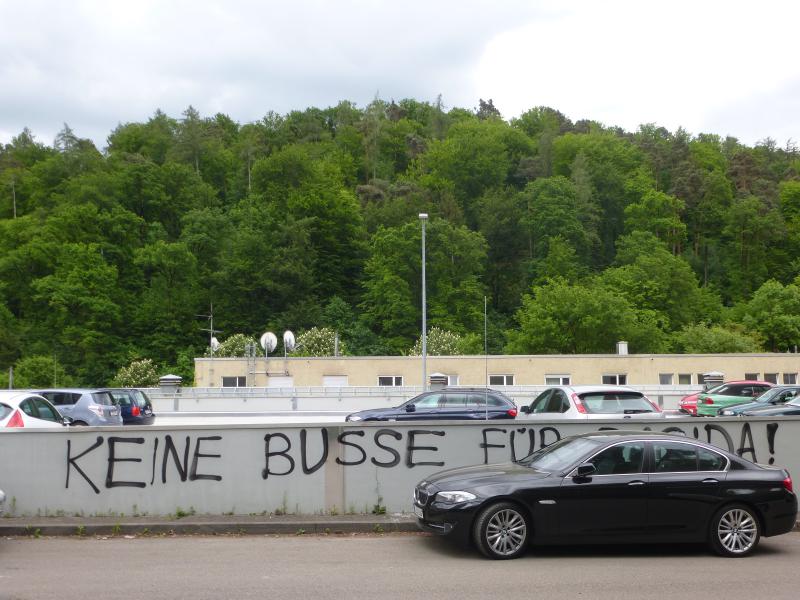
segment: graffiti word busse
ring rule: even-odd
[[[144,437],[99,436],[87,447],[78,448],[68,439],[66,451],[66,488],[70,488],[73,471],[97,494],[101,494],[101,486],[107,489],[123,487],[143,488],[169,482],[223,481],[223,456],[218,444],[223,440],[222,435],[174,437],[168,434],[146,441]],[[335,436],[326,428],[299,429],[299,440],[282,432],[266,433],[263,439],[263,458],[259,475],[264,479],[286,476],[301,470],[304,475],[313,474],[331,460],[342,467],[353,467],[367,463],[379,468],[412,468],[420,466],[447,467],[442,449],[447,443],[447,431],[427,429],[394,430],[390,428],[348,429]],[[482,451],[484,464],[510,459],[515,460],[561,439],[562,433],[555,424],[539,427],[484,427],[476,441],[477,448]],[[774,464],[775,440],[779,424],[765,422],[763,430],[753,428],[750,423],[743,423],[737,437],[720,424],[709,423],[685,429],[678,426],[667,426],[660,430],[701,439],[757,463],[754,433],[764,433],[769,451],[769,463]],[[87,473],[81,465],[82,459],[98,451],[105,459],[106,466],[102,475]],[[138,480],[122,479],[117,472],[121,465],[131,463],[146,466],[147,477]],[[318,436],[319,444],[313,444],[314,456],[310,457],[311,435]],[[613,427],[601,427],[600,430],[613,430]],[[344,458],[346,449],[350,458]]]

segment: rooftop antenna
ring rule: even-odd
[[[295,348],[296,342],[295,337],[292,331],[288,330],[283,333],[284,355],[285,359],[288,353],[292,352]]]
[[[211,350],[210,358],[213,358],[215,352],[219,346],[219,343],[215,336],[216,333],[222,333],[222,331],[214,329],[213,322],[213,301],[210,305],[210,310],[208,315],[197,315],[197,317],[208,319],[209,323],[208,328],[202,328],[201,331],[205,331],[209,333],[209,346]]]
[[[277,345],[277,338],[273,332],[267,331],[260,338],[260,344],[265,352],[265,360],[267,360],[270,352],[274,351]]]

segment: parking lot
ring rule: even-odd
[[[693,598],[737,600],[797,598],[800,576],[795,565],[800,546],[800,532],[765,540],[754,556],[732,561],[713,556],[702,546],[637,546],[537,549],[517,561],[489,561],[468,550],[422,534],[307,536],[298,534],[280,536],[193,536],[121,538],[0,538],[0,597],[4,600],[28,598],[70,600],[90,597],[159,598],[307,598],[311,597],[364,599],[423,598],[544,598],[549,600],[584,598],[617,600]]]

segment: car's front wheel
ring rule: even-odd
[[[756,547],[760,538],[760,527],[757,515],[750,507],[742,504],[732,504],[724,507],[717,512],[712,520],[710,535],[710,545],[717,554],[728,557],[741,557],[750,554]]]
[[[481,552],[486,556],[493,559],[509,559],[516,558],[527,550],[530,533],[530,527],[527,516],[517,505],[509,502],[499,502],[484,508],[478,516],[474,524],[473,534],[476,545]]]

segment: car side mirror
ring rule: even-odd
[[[576,473],[576,477],[586,477],[590,476],[596,472],[596,468],[594,464],[590,463],[585,463],[578,466]]]
[[[414,412],[416,411],[416,407],[414,404],[410,404],[405,407],[406,412]]]
[[[62,425],[66,426],[70,426],[74,423],[74,419],[72,417],[68,416],[63,416],[62,419]]]
[[[520,407],[520,412],[524,414],[530,414],[531,412],[531,407],[528,405],[524,405]]]

